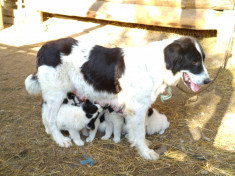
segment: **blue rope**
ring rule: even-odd
[[[90,155],[90,158],[86,157],[85,154],[83,156],[85,160],[80,160],[80,165],[90,164],[90,166],[94,166],[96,163],[96,161],[92,160],[92,155]]]
[[[170,99],[172,96],[172,90],[170,86],[168,86],[167,89],[167,95],[160,95],[160,98],[163,103],[165,102],[163,101]]]

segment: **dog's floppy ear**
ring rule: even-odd
[[[181,66],[184,55],[183,57],[183,51],[182,47],[178,44],[177,43],[173,43],[169,45],[164,49],[164,57],[166,65],[166,67],[168,70],[172,70],[173,74],[175,74],[180,70],[180,66]]]

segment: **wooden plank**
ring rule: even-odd
[[[14,16],[13,12],[13,8],[10,8],[2,7],[2,12],[3,16],[12,16],[13,17]]]
[[[65,1],[61,1],[49,0],[51,1],[43,0],[34,2],[34,4],[36,9],[43,12],[73,16],[88,17],[97,19],[117,21],[131,23],[136,23],[150,25],[155,25],[167,27],[198,29],[202,30],[205,29],[217,29],[218,24],[217,20],[223,12],[209,9],[183,9],[175,7],[165,7],[128,4],[122,4],[109,2],[99,1],[94,2],[96,3],[91,3],[91,1],[82,0],[78,1]]]
[[[50,6],[53,6],[53,3],[57,3],[54,1],[48,0],[48,3],[47,2],[42,0],[43,1],[37,0],[39,1],[25,0],[24,0],[25,8],[25,23],[30,25],[34,25],[35,26],[40,25],[41,22],[43,22],[43,13],[41,11],[37,11],[37,8],[36,8],[38,4],[37,3],[41,4],[43,6],[47,6],[47,3],[49,7]],[[61,2],[63,1],[58,1]],[[39,2],[42,2],[42,4],[41,3]]]
[[[13,25],[14,23],[14,17],[3,16],[3,22],[4,24],[8,24]]]
[[[0,3],[0,30],[4,28],[3,24],[3,20],[2,9],[1,0]]]
[[[179,7],[185,9],[191,9],[195,8],[204,9],[225,10],[230,10],[234,8],[234,0],[97,0],[100,1],[112,2],[116,3],[133,4],[147,5],[156,6],[177,7]]]
[[[235,9],[233,10],[229,10],[225,11],[221,17],[221,24],[224,24],[218,27],[217,34],[217,52],[220,54],[231,54],[229,50],[229,44],[232,45],[232,43],[230,43],[230,41],[232,37],[235,27]],[[230,20],[225,20],[228,19]],[[231,45],[230,47],[232,47]]]

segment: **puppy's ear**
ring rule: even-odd
[[[74,99],[75,95],[72,93],[71,92],[67,93],[68,100],[69,99]]]
[[[148,115],[146,116],[150,117],[153,113],[153,109],[151,108],[149,108],[148,111]]]
[[[183,51],[182,47],[178,44],[177,43],[173,43],[169,45],[164,49],[164,57],[166,65],[166,67],[168,70],[172,70],[173,74],[176,74],[179,70],[180,72],[180,67],[182,63],[184,55],[183,57]]]
[[[98,107],[90,102],[89,100],[86,100],[83,105],[83,109],[86,113],[91,114],[93,114],[97,112],[98,111]]]

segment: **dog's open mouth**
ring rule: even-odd
[[[192,88],[190,89],[194,92],[197,92],[199,90],[199,86],[191,81],[191,80],[188,74],[184,72],[183,75],[183,79],[185,84],[190,88]]]

